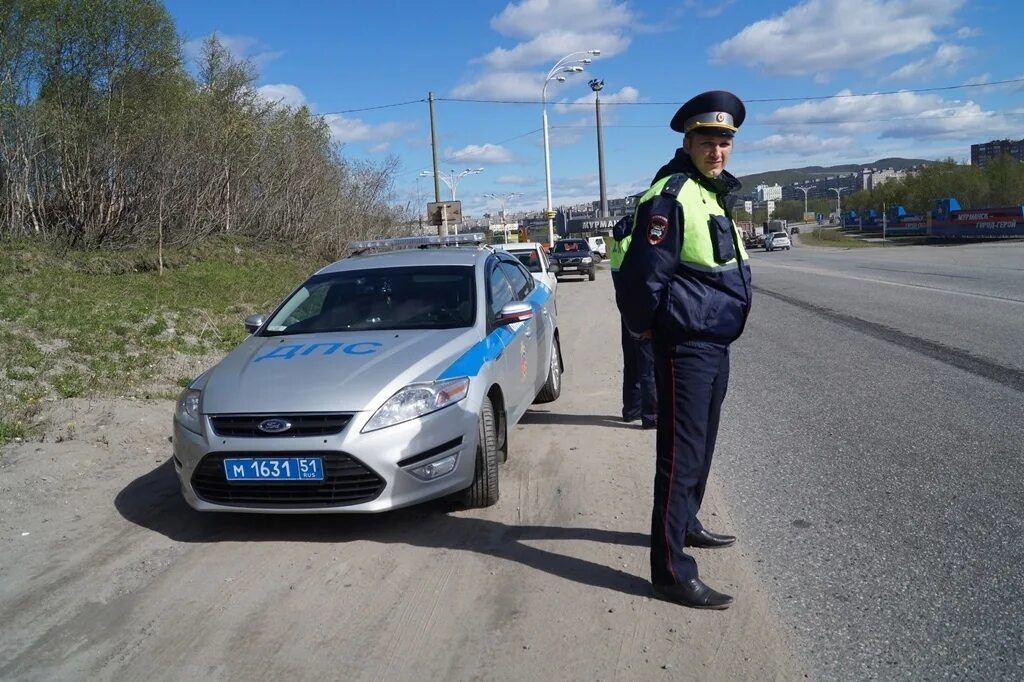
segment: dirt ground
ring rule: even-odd
[[[619,371],[608,364],[618,350],[618,326],[606,271],[594,283],[563,282],[557,295],[568,371],[560,401],[531,410],[511,435],[510,459],[501,472],[501,501],[487,510],[458,510],[443,502],[381,515],[278,516],[194,513],[182,500],[170,462],[171,401],[69,400],[48,405],[49,428],[43,440],[10,444],[0,456],[0,680],[153,679],[254,680],[308,679],[381,680],[559,680],[802,679],[806,672],[770,605],[757,566],[712,479],[701,517],[710,528],[740,534],[740,544],[727,550],[694,550],[704,579],[737,597],[737,605],[724,612],[694,611],[649,598],[647,548],[655,434],[619,423]]]

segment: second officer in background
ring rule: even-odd
[[[625,422],[641,421],[641,429],[652,429],[657,426],[657,403],[654,372],[653,349],[650,339],[637,338],[629,332],[624,320],[620,315],[621,343],[623,359],[622,380],[622,417]],[[622,306],[618,271],[628,249],[631,238],[633,216],[629,215],[621,219],[613,228],[613,242],[609,255],[609,261],[617,305]]]
[[[695,608],[726,609],[734,599],[701,582],[695,561],[683,547],[723,547],[732,544],[736,538],[707,531],[698,518],[711,463],[729,376],[729,345],[742,334],[751,304],[751,277],[743,241],[727,209],[726,197],[741,185],[725,168],[731,154],[733,137],[745,118],[745,106],[735,95],[720,90],[699,94],[677,110],[670,127],[684,134],[683,146],[658,173],[653,184],[637,204],[631,239],[618,273],[617,301],[627,327],[635,336],[652,339],[657,379],[657,457],[651,532],[651,580],[657,597]]]

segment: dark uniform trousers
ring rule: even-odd
[[[623,358],[622,419],[629,421],[639,418],[645,426],[654,424],[657,420],[657,405],[652,341],[636,339],[631,335],[623,320],[621,324],[621,341]]]
[[[729,346],[699,341],[671,344],[658,337],[655,329],[654,348],[658,409],[657,454],[651,534],[651,556],[652,584],[671,585],[698,576],[697,564],[692,557],[684,553],[684,542],[688,532],[699,532],[702,527],[697,517],[704,494],[718,431],[722,404],[726,394],[729,375]]]

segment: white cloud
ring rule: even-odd
[[[631,40],[626,36],[608,31],[582,32],[567,28],[558,28],[546,31],[510,49],[498,47],[479,60],[492,68],[502,70],[525,68],[541,64],[553,66],[560,58],[575,52],[586,52],[593,49],[599,49],[601,57],[610,57],[622,53],[628,46]],[[596,58],[581,53],[580,58]]]
[[[538,27],[553,26],[570,26],[579,31],[587,31],[621,27],[630,25],[636,19],[626,3],[609,0],[523,0],[518,3],[512,2],[497,16],[491,20],[491,28],[505,35],[520,37],[531,37],[536,35]]]
[[[868,133],[882,137],[926,139],[934,137],[975,137],[980,129],[991,135],[1013,134],[1019,127],[1010,115],[982,110],[979,105],[971,101],[946,101],[940,95],[903,92],[892,95],[877,95],[861,97],[849,97],[850,90],[842,90],[839,97],[826,100],[812,101],[781,108],[762,118],[760,122],[778,125],[783,133],[800,126],[834,125],[840,132],[847,134]]]
[[[1006,78],[994,78],[991,73],[986,72],[982,74],[968,78],[964,82],[965,85],[974,86],[969,89],[969,93],[973,95],[978,94],[990,94],[1000,92],[1019,92],[1024,91],[1024,74],[1012,75]],[[1013,82],[988,85],[994,81],[1005,81],[1015,81]]]
[[[956,45],[945,44],[940,46],[933,56],[909,63],[901,67],[882,80],[887,81],[904,81],[924,78],[941,71],[952,73],[956,71],[962,60],[971,52],[966,48]]]
[[[751,24],[734,36],[711,48],[710,55],[712,63],[726,64],[737,63],[752,67],[757,65],[770,74],[795,75],[816,74],[819,78],[836,69],[874,66],[890,57],[909,53],[937,42],[936,29],[951,22],[955,13],[963,4],[963,0],[806,0],[778,16]]]
[[[338,143],[361,142],[371,142],[379,145],[383,142],[392,140],[405,134],[414,128],[414,124],[403,122],[389,122],[375,125],[356,118],[348,118],[339,114],[328,114],[323,117],[331,130],[332,138]]]
[[[686,0],[683,4],[684,8],[689,12],[693,13],[702,18],[713,18],[719,16],[735,2],[735,0],[720,0],[715,3],[709,3],[702,0]]]
[[[469,145],[457,150],[447,149],[444,155],[446,161],[462,163],[478,163],[497,164],[512,163],[516,161],[515,157],[505,148],[499,145],[486,143],[482,145]]]
[[[523,187],[536,185],[540,182],[539,178],[530,176],[512,175],[504,175],[498,177],[495,181],[497,184]]]
[[[539,99],[543,83],[544,74],[521,72],[491,72],[482,75],[475,80],[461,84],[454,88],[452,92],[453,96],[463,98],[486,98],[506,101],[511,100],[534,100]]]
[[[373,145],[368,148],[368,152],[375,154],[382,153],[386,151],[390,148],[390,142],[383,142]]]
[[[639,101],[639,91],[635,88],[630,86],[626,86],[616,93],[606,93],[602,91],[601,98],[602,104],[610,104],[633,103]],[[564,102],[559,102],[554,108],[557,113],[579,112],[583,106],[594,107],[594,95],[591,91],[590,93],[574,100],[571,105]],[[603,106],[601,111],[605,111]]]
[[[959,29],[956,33],[956,38],[962,40],[982,36],[982,31],[976,28],[964,26]]]
[[[269,84],[258,87],[256,91],[263,100],[289,107],[299,107],[305,105],[307,101],[305,96],[301,89],[296,86],[289,84]]]
[[[828,138],[824,138],[811,134],[788,133],[784,134],[773,134],[743,146],[743,150],[775,152],[793,154],[799,156],[813,156],[824,153],[831,153],[850,150],[855,148],[856,142],[855,138],[847,136]]]
[[[202,54],[203,43],[211,35],[215,35],[223,47],[237,60],[247,59],[257,66],[262,66],[284,55],[284,51],[276,50],[271,50],[257,38],[243,35],[230,35],[216,31],[211,34],[186,42],[183,46],[184,55],[193,60],[198,60]]]
[[[491,26],[499,33],[521,39],[519,43],[509,47],[499,46],[471,62],[484,70],[468,77],[453,89],[452,96],[467,98],[475,97],[502,100],[534,100],[539,99],[547,72],[560,59],[573,53],[601,50],[600,56],[578,54],[579,59],[598,59],[619,54],[627,50],[631,40],[630,35],[637,27],[636,16],[627,3],[610,0],[523,0],[508,4],[503,11],[492,19]],[[549,101],[554,98],[560,84],[552,80],[547,87]],[[587,75],[567,75],[567,84]],[[538,72],[530,72],[531,68],[543,68]]]

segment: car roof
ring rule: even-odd
[[[535,242],[514,242],[516,243],[498,244],[493,245],[493,248],[500,250],[528,250],[540,248],[542,244]]]
[[[473,266],[485,259],[494,252],[489,248],[483,247],[435,247],[426,249],[416,248],[402,249],[391,251],[355,255],[335,262],[321,269],[318,274],[375,268],[425,266],[435,265],[440,266],[450,266],[454,265]]]

